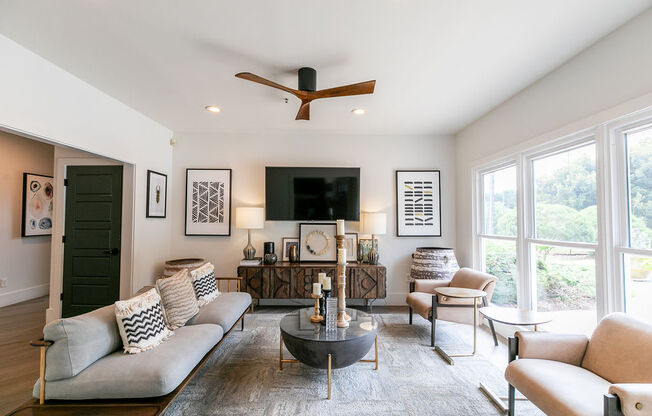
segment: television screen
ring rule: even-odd
[[[265,181],[266,185],[265,194],[266,219],[280,221],[290,220],[303,221],[313,221],[343,219],[353,221],[359,221],[360,168],[315,168],[293,167],[266,167]]]

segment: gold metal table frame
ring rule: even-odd
[[[378,335],[376,334],[374,342],[374,359],[364,359],[357,361],[360,363],[375,363],[374,371],[379,369],[378,342]],[[299,363],[300,361],[296,359],[283,359],[283,349],[284,345],[282,332],[280,335],[279,363],[279,370],[283,372],[283,363]],[[332,371],[331,365],[332,359],[332,355],[328,353],[327,381],[328,382],[327,399],[329,400],[331,399]]]

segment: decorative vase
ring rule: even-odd
[[[289,248],[288,256],[290,262],[295,263],[299,261],[299,254],[297,245],[291,245]]]
[[[413,260],[411,267],[410,276],[411,279],[425,279],[446,280],[451,279],[454,274],[460,269],[453,249],[440,247],[419,247],[412,256]]]
[[[277,257],[275,253],[274,252],[274,242],[265,242],[264,245],[264,256],[263,260],[265,264],[269,265],[274,264],[277,262]]]

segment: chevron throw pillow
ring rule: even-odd
[[[161,298],[156,290],[153,288],[144,293],[127,300],[115,302],[115,308],[116,318],[123,343],[124,351],[131,354],[142,352],[153,348],[158,345],[164,340],[173,335],[172,331],[168,329],[165,323],[163,309],[161,305]]]
[[[157,279],[156,286],[161,297],[165,313],[165,317],[169,328],[173,330],[185,325],[188,320],[198,313],[199,309],[193,286],[190,280],[187,269],[184,269],[170,277]]]
[[[219,294],[214,272],[214,267],[211,263],[207,263],[202,266],[190,272],[192,284],[200,307],[209,303],[215,299]]]

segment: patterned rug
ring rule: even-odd
[[[299,363],[284,364],[284,371],[279,371],[279,321],[288,310],[260,310],[246,316],[245,331],[234,330],[172,405],[166,415],[170,416],[193,415],[403,415],[501,415],[496,408],[477,387],[481,380],[503,396],[507,390],[502,371],[481,355],[457,359],[454,366],[447,365],[429,346],[429,323],[422,319],[415,319],[415,325],[408,326],[406,314],[392,313],[374,314],[379,322],[379,346],[380,368],[375,372],[373,363],[362,363],[333,371],[332,399],[327,401],[327,371],[312,368]],[[438,328],[438,343],[451,352],[467,346],[466,341],[455,336],[458,331],[445,329],[452,324],[442,323]],[[518,401],[517,412],[519,416],[543,414],[528,402]],[[373,349],[366,358],[373,358]],[[284,358],[291,358],[286,349]]]

